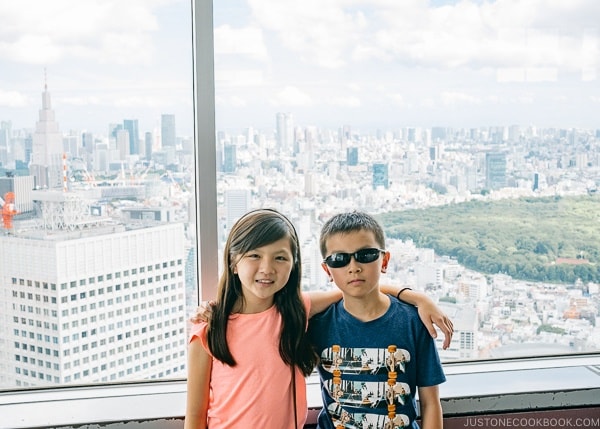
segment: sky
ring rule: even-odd
[[[217,130],[274,129],[276,112],[292,113],[296,125],[336,129],[344,125],[364,131],[436,126],[471,127],[510,125],[600,129],[600,3],[596,0],[497,0],[493,1],[359,0],[219,0],[214,1],[216,122]],[[61,131],[84,130],[107,134],[109,123],[120,123],[125,119],[139,119],[141,133],[158,128],[161,113],[175,114],[178,135],[193,134],[191,8],[189,0],[24,0],[0,3],[0,121],[11,121],[13,129],[35,127],[46,82]]]

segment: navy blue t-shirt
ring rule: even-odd
[[[420,319],[416,308],[390,297],[391,304],[386,313],[376,320],[365,322],[358,320],[344,309],[343,300],[331,306],[325,311],[312,317],[309,322],[309,337],[320,359],[318,370],[320,376],[322,397],[324,406],[319,415],[318,429],[333,429],[338,427],[357,428],[419,428],[416,422],[417,412],[415,396],[417,387],[422,387],[438,385],[446,380],[434,342]]]

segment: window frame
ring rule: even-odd
[[[194,104],[194,131],[196,200],[196,235],[198,292],[199,302],[215,298],[218,279],[218,230],[217,207],[216,140],[215,107],[214,44],[213,13],[213,0],[192,0],[193,14],[192,25],[194,78],[193,82]]]

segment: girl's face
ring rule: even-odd
[[[273,305],[275,293],[282,289],[288,281],[294,263],[289,238],[283,238],[274,242],[247,252],[239,257],[233,269],[234,273],[238,275],[241,283],[245,301],[245,306],[241,313],[254,313],[264,311]]]

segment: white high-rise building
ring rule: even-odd
[[[0,177],[0,198],[3,198],[7,192],[13,192],[15,197],[14,203],[15,209],[18,213],[23,213],[30,212],[34,209],[32,196],[32,191],[34,187],[34,176],[8,176],[6,177]]]
[[[293,115],[290,113],[285,113],[279,112],[276,116],[277,142],[278,148],[281,153],[286,154],[290,154],[293,149],[294,138],[294,134]]]
[[[441,346],[443,340],[443,335],[439,335],[435,340],[441,361],[464,359],[474,359],[479,357],[478,343],[477,336],[479,322],[479,318],[475,309],[465,305],[455,304],[444,302],[437,302],[438,305],[445,314],[453,321],[454,333],[449,347],[444,351]]]
[[[242,217],[247,212],[250,210],[252,197],[250,189],[231,189],[225,191],[224,196],[225,200],[226,218],[226,227],[227,233],[238,219]]]
[[[161,114],[161,148],[170,147],[175,147],[177,142],[176,141],[176,134],[175,115],[171,114]]]
[[[183,376],[185,370],[187,342],[185,300],[185,241],[183,223],[169,223],[143,228],[132,228],[106,221],[86,224],[80,218],[68,225],[63,218],[55,223],[56,229],[51,226],[23,229],[12,235],[0,235],[0,374],[0,386],[35,386],[53,384],[106,382]],[[58,211],[49,219],[59,219],[64,215]]]

